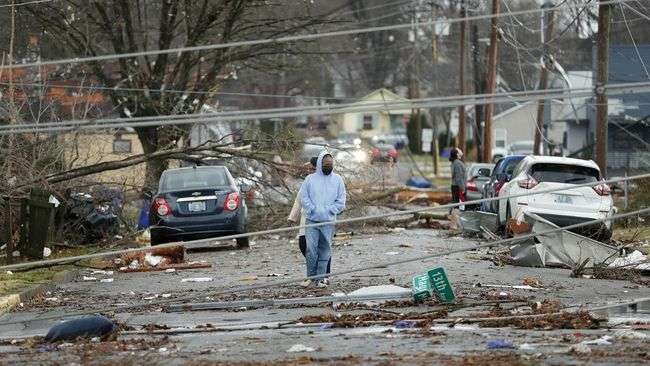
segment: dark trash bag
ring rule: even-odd
[[[427,179],[423,177],[417,176],[408,179],[406,183],[407,186],[418,188],[431,188],[432,186],[432,182]]]
[[[117,330],[116,325],[109,319],[100,315],[96,315],[94,316],[88,316],[63,322],[52,327],[46,335],[45,340],[49,342],[55,342],[65,340],[73,340],[82,337],[102,337],[111,333]]]

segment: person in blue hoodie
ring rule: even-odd
[[[308,176],[303,183],[301,201],[304,211],[307,224],[331,222],[331,224],[316,227],[306,228],[305,233],[307,247],[306,254],[306,262],[307,276],[321,275],[327,273],[327,268],[331,255],[331,243],[335,230],[334,220],[345,209],[346,197],[346,189],[342,178],[337,174],[333,172],[334,160],[330,153],[322,151],[317,160],[316,171]],[[315,282],[318,287],[325,287],[330,283],[326,277]],[[306,287],[313,283],[310,279],[301,284]]]

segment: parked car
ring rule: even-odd
[[[491,174],[495,164],[483,163],[472,163],[467,167],[466,186],[466,197],[467,201],[480,200],[483,196],[484,185],[490,180]],[[469,205],[475,208],[479,205]]]
[[[488,182],[484,185],[483,192],[483,198],[490,198],[498,196],[498,193],[504,184],[510,180],[516,167],[526,156],[520,155],[513,155],[511,156],[507,156],[497,161]],[[486,211],[496,213],[498,212],[498,200],[487,202],[482,205],[483,210]]]
[[[533,155],[534,149],[534,141],[519,141],[521,142],[516,142],[511,144],[508,149],[508,154],[511,155]]]
[[[398,152],[396,148],[392,145],[383,143],[379,143],[374,145],[371,151],[371,164],[378,162],[388,162],[392,160],[393,162],[397,162],[398,158]]]
[[[231,174],[225,166],[202,166],[194,167],[171,169],[164,171],[160,179],[157,194],[153,197],[150,218],[151,244],[155,245],[167,242],[179,240],[206,238],[245,233],[248,220],[248,211],[245,199]],[[237,247],[249,247],[249,242],[248,238],[238,238]]]
[[[408,136],[404,133],[398,133],[394,132],[375,136],[372,137],[371,141],[373,145],[382,144],[386,144],[391,145],[398,150],[402,149],[408,145]]]
[[[582,223],[597,219],[603,219],[611,216],[615,213],[610,187],[605,183],[589,187],[573,187],[578,184],[595,183],[601,180],[601,173],[597,164],[593,161],[560,157],[538,156],[527,156],[518,166],[511,181],[505,184],[499,196],[507,196],[557,188],[563,188],[561,191],[528,196],[516,197],[500,200],[498,216],[500,224],[504,225],[510,217],[517,217],[524,212],[532,212],[561,227]],[[574,231],[601,240],[608,240],[611,236],[611,220],[604,223],[592,225]]]

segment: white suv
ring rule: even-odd
[[[499,223],[504,226],[509,218],[523,218],[523,212],[535,213],[561,227],[609,217],[615,213],[610,187],[604,183],[590,187],[571,187],[578,184],[595,183],[601,180],[601,174],[598,166],[592,161],[560,157],[540,156],[526,156],[514,171],[512,180],[504,185],[499,193],[500,197],[561,188],[560,191],[510,198],[504,198],[499,201]],[[604,240],[611,238],[611,221],[605,221],[576,231],[582,234]]]

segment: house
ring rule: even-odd
[[[370,112],[353,112],[334,115],[329,126],[329,131],[334,137],[341,133],[359,133],[362,138],[369,139],[375,136],[388,133],[395,129],[404,129],[410,117],[411,113],[411,109],[394,109],[386,108],[385,110]],[[386,102],[407,102],[408,100],[384,88],[380,88],[352,103],[352,106],[360,106],[371,104]]]
[[[609,97],[608,110],[608,176],[621,175],[626,172],[630,174],[647,169],[650,165],[650,93],[632,93]],[[627,83],[646,81],[650,78],[645,68],[650,67],[650,44],[636,46],[618,45],[610,45],[608,83],[612,84]],[[593,142],[596,129],[596,108],[593,98],[592,103],[587,111],[590,124],[589,133]],[[596,59],[596,54],[594,50],[594,64]]]
[[[113,130],[93,130],[76,133],[69,133],[59,136],[65,147],[65,163],[67,167],[72,169],[105,162],[120,160],[143,153],[143,149],[136,133],[132,128]],[[111,185],[122,185],[140,187],[145,183],[145,166],[141,164],[121,169],[102,172],[86,177],[89,182]]]

